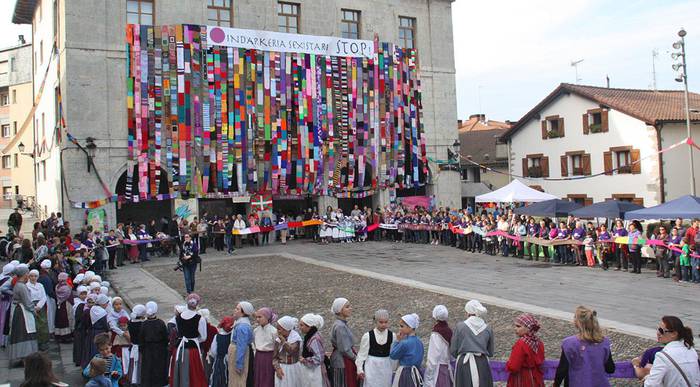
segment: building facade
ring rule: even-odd
[[[32,66],[31,45],[21,42],[16,46],[0,50],[0,149],[2,149],[0,171],[0,178],[2,189],[2,200],[0,200],[0,207],[6,208],[15,207],[18,195],[25,198],[36,196],[32,157],[13,145],[20,143],[25,144],[30,147],[33,141],[32,120],[27,118],[32,108]],[[28,126],[28,130],[20,131],[23,125]]]
[[[533,186],[560,197],[586,204],[612,199],[631,201],[648,207],[690,193],[688,145],[683,144],[671,150],[664,149],[686,138],[683,93],[679,91],[664,91],[617,89],[567,84],[561,84],[502,136],[509,149],[509,166],[511,174],[525,177]],[[700,137],[700,114],[692,113],[694,138]],[[700,95],[691,93],[691,106],[700,105]],[[700,162],[695,160],[696,181],[699,174]],[[568,179],[554,181],[545,178]]]
[[[375,32],[380,40],[418,49],[422,84],[423,116],[428,156],[435,159],[446,159],[447,148],[458,138],[455,128],[456,110],[451,14],[451,1],[387,0],[344,1],[310,0],[284,2],[269,0],[71,0],[17,0],[12,22],[33,24],[33,52],[39,60],[34,69],[34,86],[35,92],[47,72],[46,91],[35,114],[36,138],[34,151],[37,155],[39,200],[50,212],[63,210],[67,219],[81,224],[85,210],[71,208],[70,202],[84,202],[104,198],[104,191],[91,172],[87,170],[86,153],[67,141],[61,141],[60,132],[53,130],[58,121],[55,105],[60,86],[67,128],[81,145],[86,145],[85,138],[92,137],[95,147],[93,160],[107,186],[114,191],[126,168],[127,144],[125,25],[129,23],[163,25],[184,23],[229,26],[238,28],[366,39],[373,39]],[[459,176],[453,171],[441,171],[431,166],[433,183],[427,186],[427,194],[434,194],[441,205],[454,206],[459,204]],[[115,224],[117,205],[106,205],[108,223]],[[331,197],[316,198],[319,206],[337,205],[338,200]],[[384,190],[373,199],[376,205],[388,202],[388,194]],[[66,184],[62,188],[61,174]]]

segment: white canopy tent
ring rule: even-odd
[[[499,203],[504,202],[539,202],[554,199],[559,199],[556,196],[533,189],[527,186],[515,178],[511,183],[499,189],[486,194],[476,196],[475,201],[478,202],[495,202]]]

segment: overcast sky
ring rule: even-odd
[[[576,82],[575,69],[570,65],[573,60],[584,60],[578,66],[580,84],[604,86],[608,75],[611,87],[647,89],[652,87],[652,51],[657,49],[656,70],[657,89],[681,89],[682,84],[676,82],[670,55],[680,27],[688,28],[687,43],[690,90],[700,92],[700,0],[488,0],[458,0],[453,3],[458,118],[465,118],[474,113],[484,113],[488,118],[498,120],[517,120],[562,82]],[[18,33],[30,39],[31,27],[11,25],[11,15],[16,0],[0,0],[0,48],[16,44]]]

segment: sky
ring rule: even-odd
[[[682,90],[682,84],[675,81],[676,73],[671,67],[674,62],[670,56],[680,28],[687,28],[689,89],[700,93],[700,0],[489,0],[456,0],[452,6],[455,47],[455,59],[458,118],[466,119],[470,114],[481,113],[494,120],[518,120],[562,82],[576,83],[576,71],[570,62],[583,60],[578,66],[578,84],[605,86],[607,75],[611,87],[649,89],[653,87],[652,51],[658,52],[655,62],[657,89]],[[0,47],[16,45],[18,33],[30,40],[31,27],[10,24],[15,0],[0,0]]]

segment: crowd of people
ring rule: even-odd
[[[421,322],[417,313],[407,313],[395,322],[386,309],[377,310],[373,315],[374,328],[361,336],[358,346],[349,324],[355,318],[350,300],[335,298],[329,307],[335,317],[329,338],[322,337],[320,330],[325,324],[323,317],[314,313],[278,317],[272,307],[255,308],[249,301],[238,301],[231,316],[223,316],[215,327],[209,310],[201,308],[202,298],[191,292],[166,322],[160,318],[157,303],[136,304],[129,314],[121,297],[110,297],[109,284],[92,271],[84,271],[70,278],[65,271],[58,272],[56,285],[49,281],[38,282],[29,265],[11,262],[4,266],[0,282],[3,296],[11,295],[11,304],[0,302],[4,326],[0,340],[9,352],[11,363],[24,363],[26,380],[23,386],[61,385],[52,372],[49,357],[43,352],[50,337],[46,291],[62,293],[54,321],[53,339],[73,343],[73,363],[82,370],[88,387],[140,386],[287,387],[439,387],[494,386],[490,362],[494,354],[495,338],[487,317],[487,310],[477,299],[466,302],[463,320],[451,328],[448,323],[449,311],[443,304],[432,309],[432,328],[426,349],[416,332]],[[555,353],[560,353],[554,386],[610,386],[609,377],[615,370],[610,341],[601,329],[594,310],[581,306],[574,311],[575,334],[564,339]],[[657,337],[659,344],[632,360],[636,376],[647,386],[675,386],[700,384],[700,368],[692,331],[675,316],[664,316],[659,323]],[[545,345],[538,335],[540,324],[532,314],[522,314],[512,321],[516,339],[505,366],[509,374],[507,386],[544,386]],[[42,275],[52,279],[57,270],[42,263]]]

